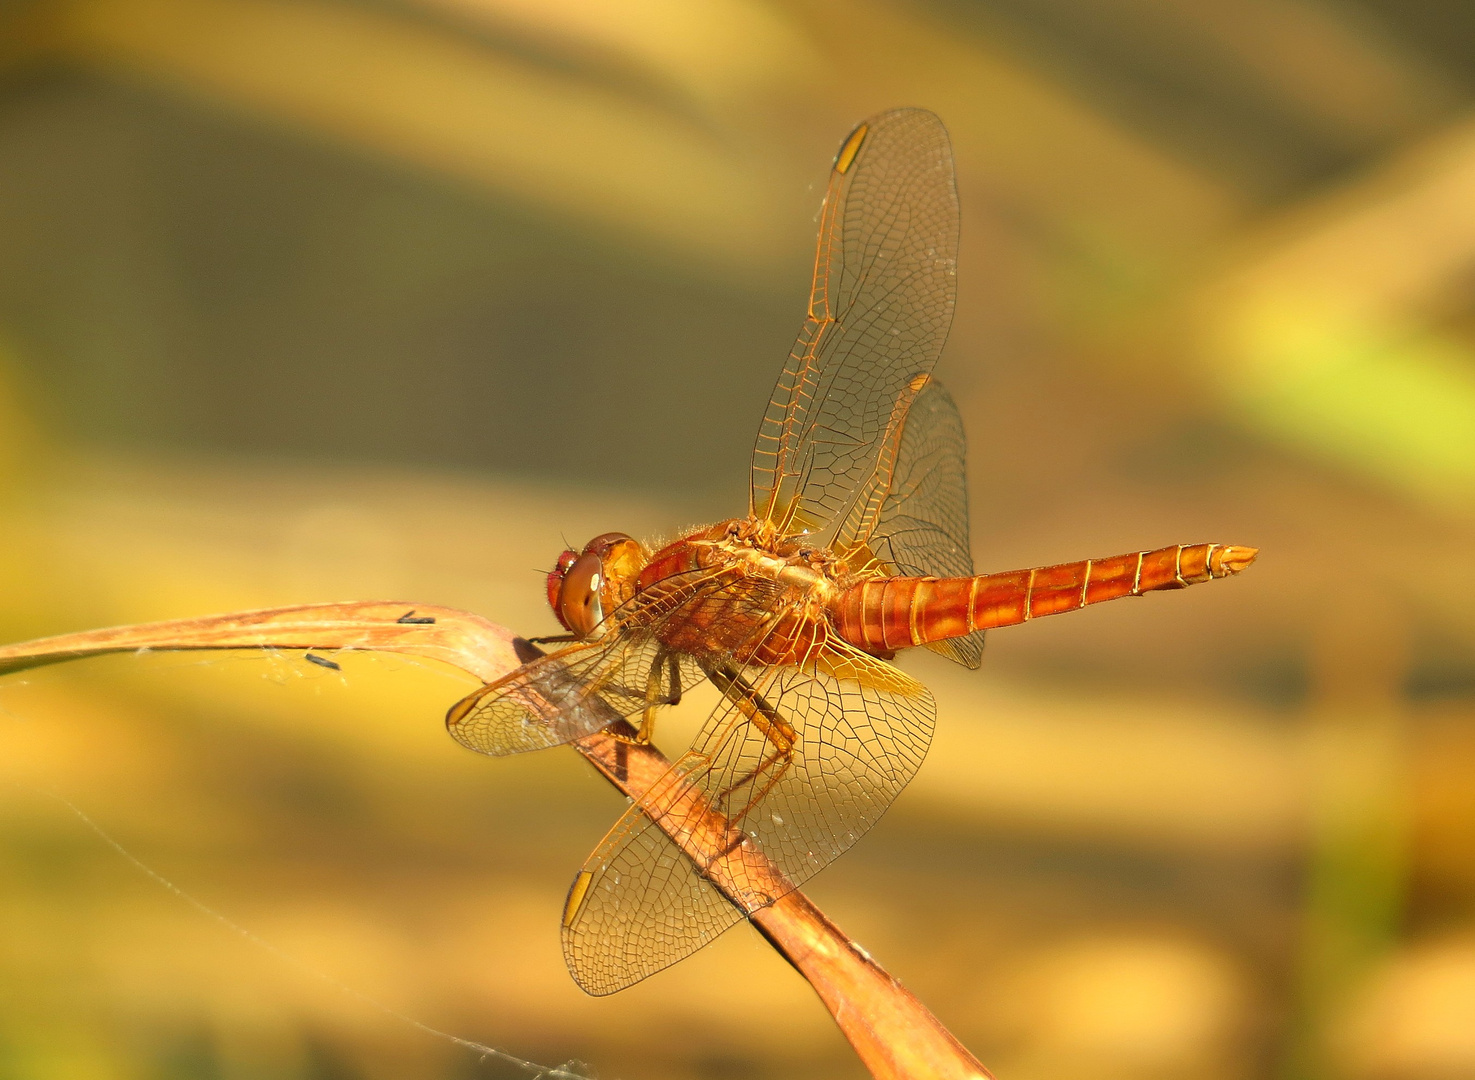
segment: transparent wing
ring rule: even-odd
[[[931,379],[913,401],[902,432],[894,473],[884,498],[880,503],[873,527],[862,526],[862,542],[887,573],[911,576],[962,577],[973,575],[965,471],[966,444],[961,419],[952,398],[940,383]],[[981,663],[984,631],[978,631],[966,637],[928,644],[928,648],[975,670]],[[843,554],[856,566],[866,561],[847,550]]]
[[[549,655],[534,658],[506,676],[477,690],[449,709],[447,729],[462,744],[481,753],[501,756],[561,745],[593,733],[619,717],[631,717],[651,705],[667,704],[705,676],[690,657],[663,647],[656,635],[674,620],[690,618],[739,584],[728,575],[696,573],[670,577],[608,616],[609,630],[594,641],[576,643]]]
[[[847,849],[877,821],[921,765],[932,735],[935,709],[928,690],[885,662],[837,643],[820,647],[802,668],[759,668],[709,673],[728,696],[665,782],[627,811],[581,871],[565,922],[563,951],[575,979],[589,992],[602,995],[623,988],[689,955],[737,921],[813,875]],[[742,853],[758,852],[782,875],[780,888],[747,857],[725,859],[732,897],[722,894],[652,819],[653,812],[671,830],[688,838],[721,836],[707,822],[714,811],[733,840],[704,854],[709,858],[742,840]]]
[[[670,837],[637,805],[630,806],[594,851],[576,878],[569,899],[562,936],[565,959],[572,976],[587,993],[603,996],[623,989],[687,957],[745,918],[745,910],[727,899]],[[688,752],[647,798],[676,792],[707,766],[705,759]]]
[[[447,729],[460,744],[482,753],[502,756],[561,745],[592,734],[619,717],[632,717],[651,705],[667,704],[705,676],[690,659],[664,649],[649,631],[627,631],[593,643],[579,643],[550,655],[533,659],[504,678],[480,689],[453,706],[447,716]]]
[[[750,505],[753,515],[778,523],[784,532],[812,531],[827,546],[847,530],[846,520],[866,512],[861,503],[889,484],[888,454],[910,401],[939,357],[953,316],[958,215],[950,142],[940,120],[925,109],[903,109],[879,115],[856,128],[837,155],[823,207],[808,315],[760,426],[753,459]]]

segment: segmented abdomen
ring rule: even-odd
[[[1082,607],[1107,600],[1162,589],[1179,588],[1240,572],[1254,559],[1255,549],[1211,544],[1172,547],[1041,568],[965,578],[892,577],[863,581],[842,592],[830,609],[838,633],[850,643],[869,652],[884,653]]]

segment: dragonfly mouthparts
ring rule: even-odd
[[[1210,571],[1214,577],[1226,577],[1240,573],[1253,563],[1258,554],[1258,548],[1233,545],[1227,545],[1215,549],[1211,558]]]

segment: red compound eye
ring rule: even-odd
[[[555,610],[561,622],[571,631],[581,637],[589,637],[604,617],[600,592],[603,575],[602,560],[595,554],[587,553],[578,557],[564,574]]]
[[[573,630],[564,619],[560,610],[560,595],[563,583],[569,569],[579,557],[579,553],[566,549],[559,557],[554,568],[547,576],[547,593],[550,606],[566,629]]]

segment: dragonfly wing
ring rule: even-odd
[[[673,576],[610,614],[608,631],[594,641],[576,643],[549,655],[537,657],[503,678],[478,689],[452,707],[447,715],[447,729],[464,746],[483,753],[500,756],[561,745],[588,735],[619,719],[633,716],[650,706],[668,703],[705,677],[692,658],[661,646],[658,635],[663,627],[735,588],[729,576],[702,571]]]
[[[920,766],[932,734],[935,710],[929,691],[887,663],[843,645],[824,645],[803,668],[751,668],[737,673],[750,695],[728,695],[665,782],[633,804],[591,857],[577,879],[565,921],[564,954],[579,984],[594,993],[612,993],[688,956],[753,910],[802,883],[845,851],[878,820]],[[753,865],[746,859],[726,859],[733,896],[724,896],[669,836],[712,837],[712,810],[747,850],[759,852],[781,875],[777,891],[772,878],[745,877]],[[751,718],[755,700],[760,713],[783,720],[793,744],[789,754],[775,756],[776,744]],[[698,853],[710,858],[723,847]],[[694,792],[682,802],[671,795]]]
[[[447,716],[447,729],[462,745],[485,754],[500,756],[561,745],[591,734],[617,720],[640,713],[651,703],[660,704],[673,696],[672,666],[650,634],[620,634],[607,641],[578,644],[530,661],[504,678],[479,689],[452,707]],[[673,656],[678,665],[685,663],[687,676],[702,677],[689,662]]]
[[[950,394],[933,379],[915,397],[901,433],[895,468],[887,491],[871,521],[860,523],[857,540],[883,565],[886,573],[910,576],[971,577],[974,573],[969,537],[969,521],[965,471],[966,444],[961,419]],[[973,669],[981,665],[984,632],[979,630],[965,637],[927,644],[928,648]],[[859,561],[847,550],[840,551],[856,565]]]
[[[741,710],[737,702],[725,708],[692,747],[713,763],[701,781],[710,801],[740,825],[753,843],[797,886],[842,854],[873,826],[919,769],[932,737],[936,708],[928,689],[888,663],[838,642],[822,646],[803,667],[752,670],[747,678],[758,695],[792,727],[793,747],[786,765],[762,771],[774,748],[757,723],[730,723]]]
[[[886,488],[898,423],[942,351],[954,310],[958,212],[950,143],[940,120],[925,109],[902,109],[872,118],[853,132],[836,157],[823,207],[808,316],[764,416],[754,450],[750,511],[792,533],[808,528],[828,547],[873,488],[878,470]]]
[[[563,945],[567,966],[580,987],[592,995],[608,995],[633,984],[687,957],[745,918],[744,911],[732,903],[637,803],[628,808],[588,859],[576,878],[564,916]],[[674,765],[670,777],[675,781],[705,767],[705,759],[689,753]]]

